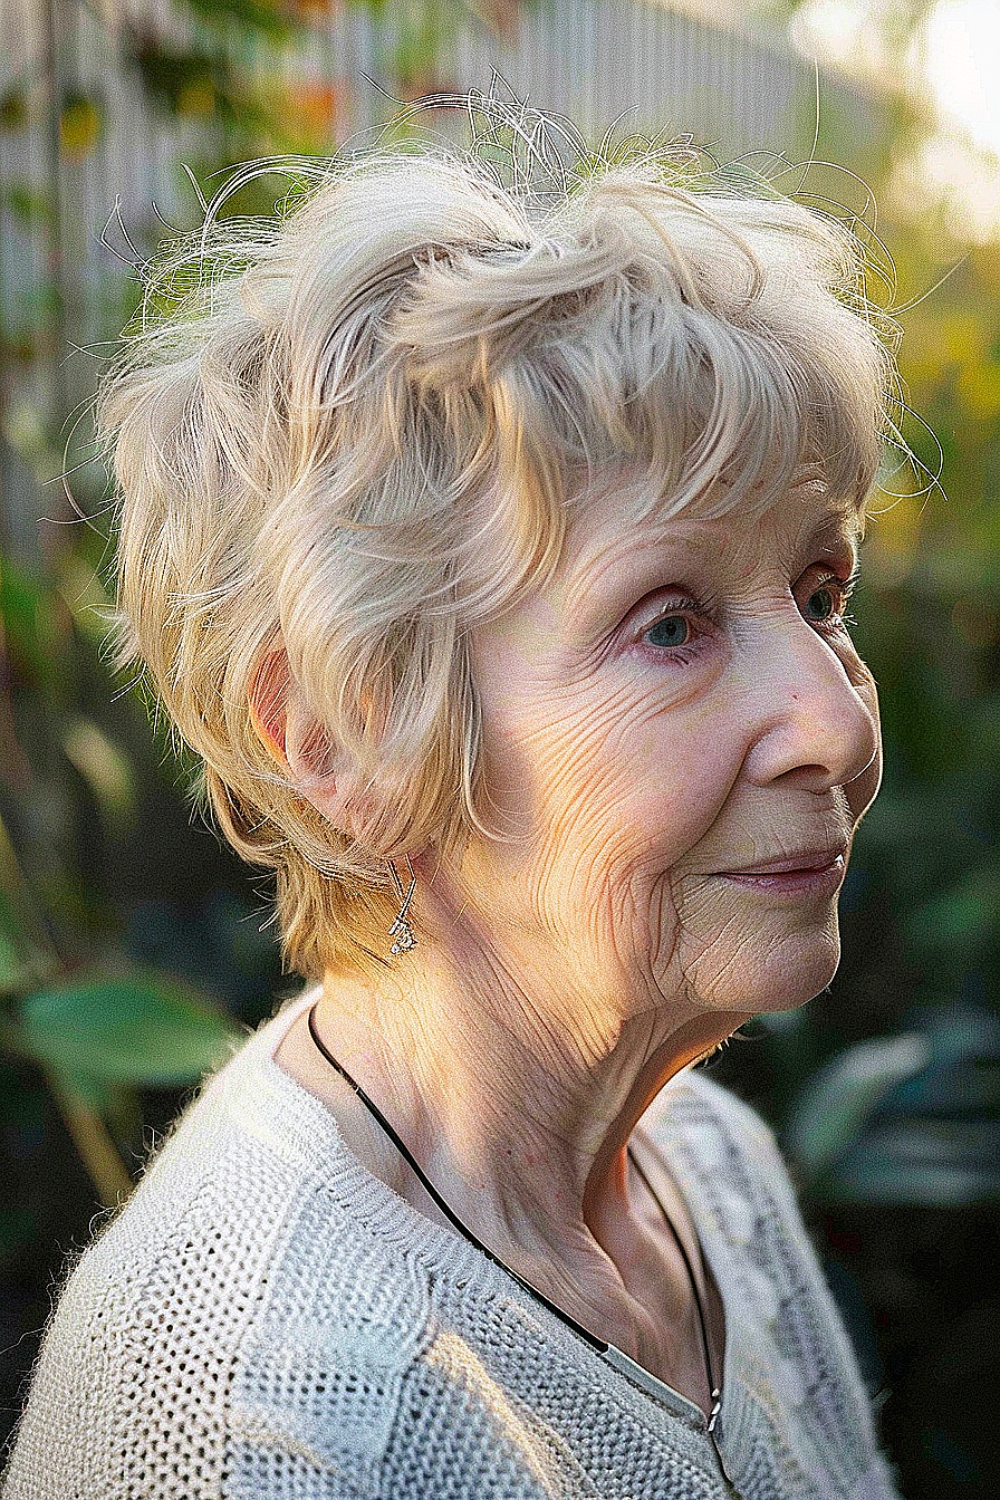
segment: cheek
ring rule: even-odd
[[[692,849],[710,830],[727,801],[743,761],[745,746],[743,737],[719,715],[717,704],[714,711],[688,712],[649,722],[640,733],[631,735],[620,760],[628,769],[633,820],[647,834],[650,852],[658,858],[659,870]]]
[[[616,693],[559,712],[559,703],[549,705],[557,712],[543,724],[504,728],[509,732],[484,736],[484,764],[489,801],[519,845],[522,867],[536,860],[545,866],[545,877],[576,886],[577,899],[587,900],[582,888],[622,878],[650,864],[660,873],[673,855],[682,853],[700,829],[704,783],[701,759],[672,734],[669,738],[655,716],[637,724],[635,705]]]

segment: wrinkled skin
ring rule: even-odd
[[[679,519],[622,533],[613,490],[581,513],[554,584],[473,638],[473,668],[483,707],[487,783],[497,822],[516,842],[474,848],[459,879],[464,898],[525,943],[567,952],[590,985],[603,974],[629,1009],[655,1003],[657,995],[705,1009],[779,1009],[805,1002],[830,982],[839,957],[835,901],[827,893],[790,904],[727,879],[723,872],[803,852],[846,847],[877,790],[880,766],[877,701],[873,680],[855,652],[842,619],[844,584],[854,566],[854,513],[831,511],[815,492],[794,491],[758,523]]]
[[[513,1268],[566,1311],[707,1407],[708,1391],[691,1284],[661,1214],[630,1168],[625,1148],[649,1102],[670,1077],[758,1011],[799,1006],[830,983],[839,958],[836,899],[855,829],[879,786],[880,752],[876,692],[841,619],[855,558],[857,517],[808,486],[789,493],[763,518],[676,519],[624,525],[620,491],[611,486],[577,507],[555,576],[502,617],[474,630],[469,647],[481,704],[486,810],[501,838],[473,835],[460,858],[440,861],[433,849],[410,851],[419,882],[412,911],[419,943],[379,981],[328,974],[317,1020],[350,1071],[382,1106],[462,1221]],[[301,1025],[285,1042],[278,1060],[334,1110],[348,1144],[371,1169],[431,1218],[438,1217],[419,1185],[346,1088],[322,1063]],[[665,1173],[660,1193],[690,1252],[720,1360],[724,1315],[702,1266],[686,1207]],[[289,717],[281,752],[307,795],[335,822],[341,790],[321,785],[298,749],[314,727]]]

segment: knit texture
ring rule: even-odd
[[[330,1112],[272,1060],[285,1029],[313,997],[304,997],[259,1031],[207,1086],[158,1154],[128,1204],[85,1253],[68,1280],[48,1329],[2,1491],[3,1500],[537,1500],[732,1500],[891,1500],[897,1493],[877,1447],[866,1392],[804,1229],[772,1135],[754,1113],[702,1074],[684,1072],[666,1087],[643,1123],[682,1191],[725,1304],[727,1323],[723,1405],[713,1442],[703,1419],[632,1383],[459,1235],[427,1220],[366,1171],[344,1147]]]

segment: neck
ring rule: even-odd
[[[328,1046],[379,1105],[460,1220],[517,1272],[596,1332],[607,1326],[609,1300],[622,1297],[640,1233],[625,1149],[636,1124],[665,1082],[747,1020],[745,1012],[701,1012],[658,995],[625,1004],[610,983],[575,984],[571,974],[542,963],[513,965],[489,942],[434,943],[423,939],[380,985],[328,974],[317,1019]]]

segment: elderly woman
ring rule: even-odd
[[[753,1113],[692,1067],[754,1013],[800,1006],[829,984],[838,963],[837,901],[855,832],[880,779],[877,695],[844,623],[866,498],[878,465],[892,361],[863,300],[860,253],[844,229],[762,188],[695,178],[682,162],[653,154],[534,181],[440,147],[336,162],[272,222],[220,221],[163,269],[102,399],[120,490],[121,660],[142,660],[181,735],[203,760],[214,814],[237,850],[273,869],[288,966],[315,983],[243,1046],[189,1109],[132,1197],[74,1270],[51,1323],[7,1477],[6,1500],[581,1497],[675,1500],[888,1500],[894,1493],[852,1353],[811,1250],[771,1136]]]

